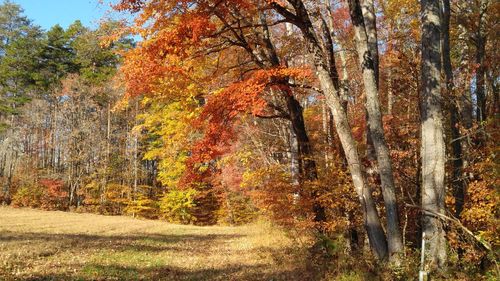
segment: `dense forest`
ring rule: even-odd
[[[57,25],[45,31],[28,19],[19,5],[7,1],[0,5],[0,202],[5,205],[163,220],[173,223],[201,225],[243,225],[263,218],[291,232],[311,235],[317,243],[308,251],[318,268],[339,267],[371,268],[385,280],[414,280],[420,271],[442,280],[497,280],[500,274],[497,262],[500,242],[498,228],[500,125],[498,42],[500,3],[488,0],[118,0],[109,8],[125,16],[122,20],[104,21],[96,28],[85,27],[78,20],[65,29]],[[344,256],[354,256],[354,264],[342,262]]]

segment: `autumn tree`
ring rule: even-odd
[[[162,46],[169,51],[169,58],[182,57],[188,58],[193,55],[204,54],[208,56],[218,55],[227,59],[228,63],[220,65],[216,73],[225,74],[221,71],[225,69],[230,71],[225,79],[233,79],[239,76],[244,81],[228,86],[227,90],[208,99],[208,104],[204,111],[205,115],[215,127],[206,132],[206,140],[196,145],[194,152],[196,156],[196,147],[204,147],[202,153],[208,154],[191,158],[206,161],[218,155],[216,151],[210,151],[210,146],[214,145],[217,139],[211,139],[213,133],[219,140],[219,146],[230,139],[218,136],[217,130],[228,130],[225,126],[215,125],[215,122],[227,122],[234,124],[237,119],[235,114],[251,114],[263,119],[283,118],[289,120],[297,142],[298,159],[299,181],[312,181],[317,179],[316,165],[313,159],[311,147],[302,115],[302,107],[292,91],[292,87],[298,87],[291,80],[292,75],[298,71],[287,73],[281,65],[288,62],[279,56],[275,44],[272,40],[266,13],[249,3],[244,9],[238,9],[238,3],[223,4],[215,10],[205,10],[210,7],[203,5],[188,13],[173,16],[185,21],[194,16],[209,14],[213,13],[215,22],[212,30],[196,30],[197,26],[185,34],[179,32],[187,32],[180,26],[176,27],[176,32],[173,39],[178,41],[166,42],[160,37],[164,31],[170,29],[160,22],[154,29],[158,34],[149,38],[149,43],[142,48],[143,55],[149,58],[156,53],[149,53],[152,46]],[[132,73],[127,75],[134,81],[146,72],[135,74],[138,69],[145,69],[144,61],[130,66],[127,70]],[[320,222],[325,220],[324,208],[315,204],[316,220]],[[185,41],[195,41],[191,47],[176,49],[161,44],[185,44]],[[149,16],[149,11],[156,5],[144,3],[141,8],[145,17]],[[134,10],[131,4],[124,0],[117,8]],[[164,74],[160,72],[138,82],[144,85],[157,75]],[[160,1],[156,4],[165,9],[170,9],[169,3]],[[230,50],[235,52],[239,61],[234,61],[235,57],[229,54]],[[134,83],[129,83],[130,89],[135,92]],[[246,95],[253,95],[253,100],[247,98],[241,99]],[[154,66],[162,61],[150,61]],[[208,49],[208,52],[198,49],[199,47]],[[252,67],[259,68],[263,71],[255,71]],[[235,97],[228,99],[229,92]],[[192,36],[200,36],[194,39],[189,35],[192,31]],[[251,89],[255,92],[251,93],[247,89]],[[247,75],[237,74],[247,72]],[[249,29],[253,33],[246,33]],[[200,42],[201,37],[206,40]],[[216,108],[216,112],[209,112]],[[227,111],[220,111],[225,107]],[[233,99],[239,96],[240,100]],[[263,105],[267,108],[258,108]],[[256,99],[262,99],[256,103]],[[215,116],[221,114],[227,116]],[[140,23],[145,22],[142,18]],[[215,107],[209,106],[213,103]]]
[[[387,241],[386,236],[381,225],[380,219],[377,213],[371,192],[367,184],[362,165],[361,166],[360,156],[353,138],[347,118],[346,113],[338,96],[339,86],[338,76],[331,73],[328,66],[334,64],[330,59],[335,57],[329,55],[330,61],[324,56],[319,38],[321,38],[315,30],[308,11],[305,5],[302,1],[289,1],[292,11],[276,2],[271,4],[276,11],[288,21],[294,24],[301,30],[304,39],[307,43],[308,50],[313,60],[315,69],[325,98],[334,118],[336,129],[343,147],[352,177],[353,183],[361,204],[365,220],[365,225],[369,238],[370,243],[378,257],[382,259],[388,257]]]
[[[385,135],[382,120],[378,91],[379,68],[378,50],[376,32],[373,21],[375,17],[373,3],[365,3],[366,7],[365,18],[361,7],[360,1],[349,1],[349,6],[352,22],[354,27],[359,63],[362,69],[366,98],[366,107],[367,111],[369,132],[376,154],[381,181],[381,185],[384,198],[388,225],[387,230],[388,248],[390,257],[395,259],[399,257],[392,255],[401,253],[403,249],[402,238],[400,230],[394,180],[393,175],[392,162],[385,139]]]
[[[422,189],[421,201],[424,214],[423,221],[423,232],[428,243],[428,255],[431,268],[442,267],[446,262],[446,243],[444,226],[439,214],[444,214],[446,190],[444,181],[445,177],[445,163],[446,159],[445,152],[443,120],[441,105],[441,69],[442,65],[440,40],[442,24],[442,19],[439,2],[423,0],[421,4],[422,22],[422,56],[421,73],[422,77],[421,100],[421,130],[422,142],[421,146],[422,168]]]

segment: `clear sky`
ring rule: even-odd
[[[9,0],[12,2],[20,5],[24,10],[26,15],[29,19],[33,20],[35,24],[40,25],[43,29],[47,30],[55,24],[60,24],[64,29],[76,20],[80,20],[86,26],[93,27],[97,27],[100,19],[110,10],[109,3],[117,2],[110,0],[103,1],[95,0]]]

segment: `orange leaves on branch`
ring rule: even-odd
[[[126,54],[122,70],[127,86],[128,96],[147,94],[156,96],[160,95],[168,97],[180,95],[186,92],[198,92],[191,95],[197,97],[206,91],[197,86],[195,91],[187,89],[193,85],[185,82],[191,80],[200,81],[192,76],[201,72],[207,88],[221,88],[216,79],[206,72],[202,66],[210,68],[204,61],[199,61],[194,55],[204,51],[205,45],[223,39],[218,32],[222,21],[236,9],[240,13],[246,14],[256,12],[255,1],[241,0],[214,1],[158,0],[145,1],[123,0],[114,6],[116,10],[140,13],[136,18],[135,27],[146,39],[140,46]],[[285,83],[289,77],[296,79],[305,79],[311,76],[309,71],[297,68],[280,67],[255,71],[242,81],[234,83],[206,97],[208,101],[199,119],[198,126],[203,128],[204,136],[193,148],[190,162],[199,164],[208,162],[223,154],[228,143],[234,139],[234,127],[241,113],[257,116],[266,114],[267,104],[265,97],[266,91],[273,87],[280,88],[279,84]]]
[[[141,33],[142,36],[148,39],[146,47],[152,52],[159,52],[159,54],[166,54],[177,55],[182,57],[188,55],[190,50],[193,46],[201,43],[201,38],[208,37],[215,31],[215,25],[211,22],[210,17],[203,13],[188,13],[172,18],[166,27],[160,25],[158,28],[148,29],[144,29]]]
[[[123,78],[126,82],[126,91],[128,96],[136,96],[144,94],[150,94],[154,92],[159,84],[159,79],[166,76],[166,74],[173,76],[178,75],[183,75],[183,70],[178,67],[166,63],[163,59],[159,58],[145,50],[145,47],[141,46],[127,53],[125,57],[125,62],[121,69],[124,76]]]
[[[212,160],[225,153],[226,149],[235,138],[234,126],[238,119],[238,114],[250,114],[254,116],[258,116],[265,115],[268,110],[268,104],[265,98],[266,91],[275,88],[289,87],[283,84],[287,78],[302,79],[309,78],[311,74],[308,69],[279,67],[270,69],[260,70],[253,72],[250,77],[242,81],[234,83],[210,96],[199,119],[206,124],[204,138],[194,146],[191,161],[195,163],[203,163]]]

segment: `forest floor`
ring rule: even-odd
[[[159,221],[143,220],[120,216],[110,216],[0,207],[0,280],[269,280],[312,280],[304,267],[303,242],[293,240],[280,230],[264,223],[235,227],[214,226],[204,227],[177,225]]]

